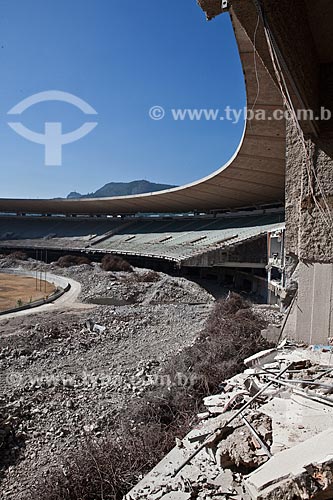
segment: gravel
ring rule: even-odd
[[[17,261],[4,257],[0,262],[0,268],[13,267],[31,270],[38,269],[72,278],[82,283],[81,302],[90,303],[97,298],[106,298],[126,305],[95,305],[80,309],[76,307],[53,310],[52,314],[43,313],[0,320],[0,380],[2,391],[0,402],[0,458],[1,499],[23,500],[33,484],[36,475],[49,474],[67,453],[89,437],[101,437],[112,431],[119,415],[133,398],[140,398],[154,382],[154,377],[168,359],[193,342],[203,326],[214,302],[213,298],[196,284],[182,278],[174,278],[159,272],[156,281],[148,282],[141,281],[148,271],[135,268],[133,273],[103,272],[96,263],[91,266],[83,265],[65,269],[31,260]]]

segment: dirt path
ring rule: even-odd
[[[67,278],[67,282],[71,285],[69,291],[65,292],[62,296],[53,302],[39,306],[34,308],[6,314],[0,316],[0,323],[11,318],[35,315],[39,313],[50,313],[54,311],[61,310],[73,310],[71,309],[86,310],[92,309],[95,307],[91,304],[87,304],[81,303],[78,299],[81,292],[81,284],[78,282],[70,278]],[[57,277],[49,273],[49,279],[51,280]],[[1,278],[2,273],[0,273]]]

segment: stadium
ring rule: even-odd
[[[67,198],[0,198],[0,380],[3,393],[0,397],[0,498],[6,500],[202,500],[218,498],[249,500],[280,498],[333,498],[333,400],[332,396],[333,311],[333,120],[318,118],[322,109],[333,111],[333,0],[197,0],[200,16],[230,18],[244,74],[247,112],[242,137],[232,157],[214,172],[189,184],[133,195],[99,197],[72,192]],[[29,3],[30,26],[20,25],[20,12],[7,3],[8,14],[30,41],[34,20],[49,33],[56,27],[51,45],[56,49],[67,35],[79,50],[88,73],[93,73],[86,60],[92,39],[80,27],[81,18],[89,29],[98,11],[96,41],[98,57],[105,49],[100,40],[116,47],[117,56],[123,57],[121,35],[128,38],[132,63],[135,57],[135,25],[144,39],[146,19],[150,27],[148,40],[156,42],[156,51],[170,42],[169,29],[160,37],[161,24],[180,27],[182,42],[187,36],[187,2],[176,0],[169,11],[162,2],[128,3],[114,7],[110,1],[80,2],[80,13],[64,0],[58,0],[56,8],[39,9],[38,2]],[[90,43],[85,54],[79,42]],[[266,119],[250,118],[263,111]]]
[[[26,250],[33,256],[36,250],[47,250],[50,257],[71,252],[95,255],[109,253],[125,256],[133,263],[171,271],[177,269],[188,274],[207,276],[253,294],[261,301],[277,303],[283,284],[283,250],[286,121],[254,120],[245,124],[242,140],[232,158],[218,170],[205,178],[184,186],[154,193],[110,198],[69,200],[0,199],[0,245],[3,251]],[[275,82],[259,56],[257,66],[253,65],[253,43],[234,14],[232,20],[246,83],[247,107],[254,112],[258,109],[283,109],[283,100]],[[265,269],[272,262],[276,272]],[[260,77],[260,89],[258,94],[257,81]]]

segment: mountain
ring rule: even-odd
[[[66,198],[69,199],[78,199],[84,196],[77,192],[72,192],[68,194]]]
[[[95,192],[86,194],[83,195],[77,192],[72,192],[68,194],[67,199],[92,198],[108,197],[139,194],[159,191],[172,188],[177,186],[164,184],[160,184],[151,182],[144,180],[138,180],[126,183],[118,182],[111,182],[106,184]]]

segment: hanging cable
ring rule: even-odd
[[[257,93],[254,101],[252,107],[251,111],[252,113],[257,103],[260,93],[260,82],[258,74],[257,63],[257,57],[256,42],[257,34],[260,22],[260,17],[258,13],[258,17],[256,26],[254,34],[254,63],[255,73],[257,85]]]

